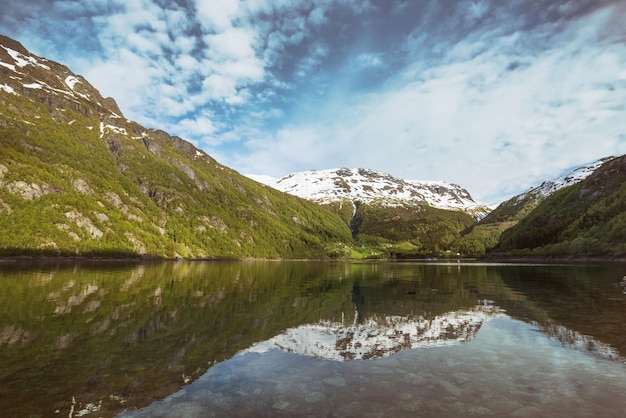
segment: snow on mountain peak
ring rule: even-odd
[[[375,202],[390,206],[401,205],[405,203],[424,203],[437,208],[447,209],[470,210],[480,206],[466,190],[457,185],[441,181],[422,181],[398,179],[389,174],[362,168],[353,169],[345,168],[337,169],[313,170],[293,173],[284,177],[277,179],[266,176],[249,175],[248,177],[281,191],[320,203],[328,203],[345,199],[360,203],[371,203]]]
[[[12,74],[5,74],[0,89],[8,93],[24,95],[32,100],[44,102],[53,107],[60,108],[68,106],[75,109],[80,108],[87,113],[91,111],[89,106],[83,106],[87,103],[93,103],[96,107],[98,112],[105,114],[121,115],[121,112],[113,99],[102,97],[99,92],[82,77],[73,73],[65,66],[37,56],[28,52],[20,43],[0,34],[0,67],[10,70]]]
[[[528,195],[533,195],[544,198],[554,193],[562,188],[575,184],[585,179],[603,164],[615,157],[607,157],[598,160],[588,165],[579,167],[568,173],[551,180],[545,181],[539,185],[518,196],[518,201]]]

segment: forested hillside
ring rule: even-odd
[[[599,170],[616,157],[606,157],[589,164],[581,166],[561,176],[551,180],[547,180],[535,187],[502,203],[470,229],[464,232],[462,237],[454,242],[452,246],[457,251],[463,254],[481,255],[492,252],[497,246],[497,252],[501,254],[510,251],[519,252],[515,244],[504,242],[500,245],[501,239],[508,240],[511,234],[515,234],[516,228],[509,232],[503,233],[527,218],[546,211],[556,210],[555,217],[561,217],[564,212],[581,210],[580,205],[585,196],[573,197],[570,202],[574,206],[568,207],[543,206],[544,202],[560,191],[577,185]],[[521,244],[528,250],[545,245],[539,241],[534,243],[532,239]],[[579,254],[572,248],[562,253],[566,255]],[[536,254],[544,250],[535,249]],[[582,235],[585,231],[579,230]],[[616,183],[621,180],[615,179]],[[560,248],[557,252],[564,250]]]
[[[59,64],[31,55],[17,42],[1,38],[0,47],[0,210],[0,255],[71,255],[185,257],[257,257],[280,258],[325,257],[327,243],[351,241],[351,233],[346,223],[328,209],[259,184],[222,165],[184,140],[161,131],[146,128],[124,118],[112,99],[105,99],[86,81]]]
[[[622,156],[606,162],[585,179],[576,184],[562,189],[547,198],[515,226],[503,232],[499,243],[495,249],[496,253],[525,254],[549,256],[623,256],[626,252],[626,156]]]
[[[412,205],[392,207],[372,204],[364,204],[359,206],[352,220],[352,228],[357,240],[364,243],[377,243],[385,256],[400,258],[407,258],[445,255],[451,250],[453,242],[460,237],[462,232],[474,225],[475,221],[471,214],[458,210],[449,210],[434,208],[427,205]]]

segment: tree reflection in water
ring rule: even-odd
[[[402,349],[470,341],[487,319],[500,315],[498,307],[563,342],[619,360],[624,332],[624,304],[610,299],[622,295],[611,277],[622,278],[618,267],[510,266],[482,264],[445,263],[251,262],[164,262],[139,264],[123,263],[0,264],[0,410],[3,416],[17,416],[97,412],[97,416],[111,416],[122,410],[140,408],[180,390],[206,373],[218,372],[223,362],[242,350],[259,351],[272,358],[271,343],[296,353],[307,347],[317,347],[343,359],[382,359],[392,361]],[[495,307],[476,306],[485,299],[495,301]],[[604,318],[609,331],[596,325]]]

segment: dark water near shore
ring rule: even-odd
[[[558,265],[386,262],[205,262],[33,264],[0,263],[0,417],[49,416],[199,417],[204,416],[336,416],[340,417],[541,416],[626,416],[626,295],[620,283],[626,272],[625,264]]]

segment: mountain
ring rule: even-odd
[[[16,95],[21,95],[43,104],[52,109],[58,110],[56,116],[65,109],[71,109],[84,115],[90,115],[96,113],[118,118],[123,117],[114,99],[110,98],[103,98],[98,91],[85,80],[82,76],[74,74],[65,66],[31,54],[18,42],[0,34],[0,82],[0,90]]]
[[[583,180],[593,173],[604,163],[614,158],[615,157],[605,157],[589,164],[577,168],[566,174],[551,180],[545,181],[537,187],[531,189],[520,196],[522,198],[532,195],[546,197],[565,187],[575,184]]]
[[[544,200],[562,188],[573,185],[585,179],[600,167],[600,166],[615,157],[607,157],[577,168],[566,174],[551,180],[547,180],[523,193],[512,198],[502,203],[482,220],[483,224],[496,222],[511,221],[518,221],[524,217]]]
[[[147,128],[125,118],[113,99],[104,97],[83,78],[62,65],[29,53],[19,42],[0,35],[0,232],[0,255],[73,255],[181,257],[250,257],[283,258],[324,257],[328,243],[351,241],[351,233],[344,221],[326,208],[257,183],[222,165],[187,141],[160,130]]]
[[[461,210],[481,217],[487,214],[489,209],[473,200],[468,191],[455,184],[448,183],[441,181],[422,181],[398,179],[388,174],[372,170],[361,168],[355,169],[342,168],[338,169],[313,170],[294,173],[278,179],[266,176],[248,175],[253,179],[284,192],[322,204],[328,204],[347,200],[352,201],[355,206],[361,204],[378,204],[384,206],[399,206],[407,204],[427,205],[435,208],[453,210]]]
[[[514,226],[526,217],[545,200],[560,190],[576,184],[584,180],[596,171],[605,163],[610,161],[615,157],[606,157],[586,165],[576,168],[569,172],[553,179],[544,181],[539,185],[519,195],[513,197],[502,203],[489,213],[453,244],[454,249],[461,253],[479,255],[484,254],[498,245],[501,234],[506,230]]]
[[[626,253],[626,155],[614,158],[608,158],[585,178],[571,185],[558,190],[547,197],[513,227],[503,232],[495,251],[526,255],[557,256],[611,256],[623,257]]]
[[[369,257],[386,257],[409,258],[447,254],[450,250],[450,244],[491,209],[475,202],[466,190],[457,185],[439,181],[422,181],[398,179],[388,174],[362,168],[355,169],[341,168],[337,169],[304,171],[276,179],[265,176],[249,176],[281,191],[329,206],[348,223],[356,240],[364,246],[372,245],[375,249],[370,252]]]

